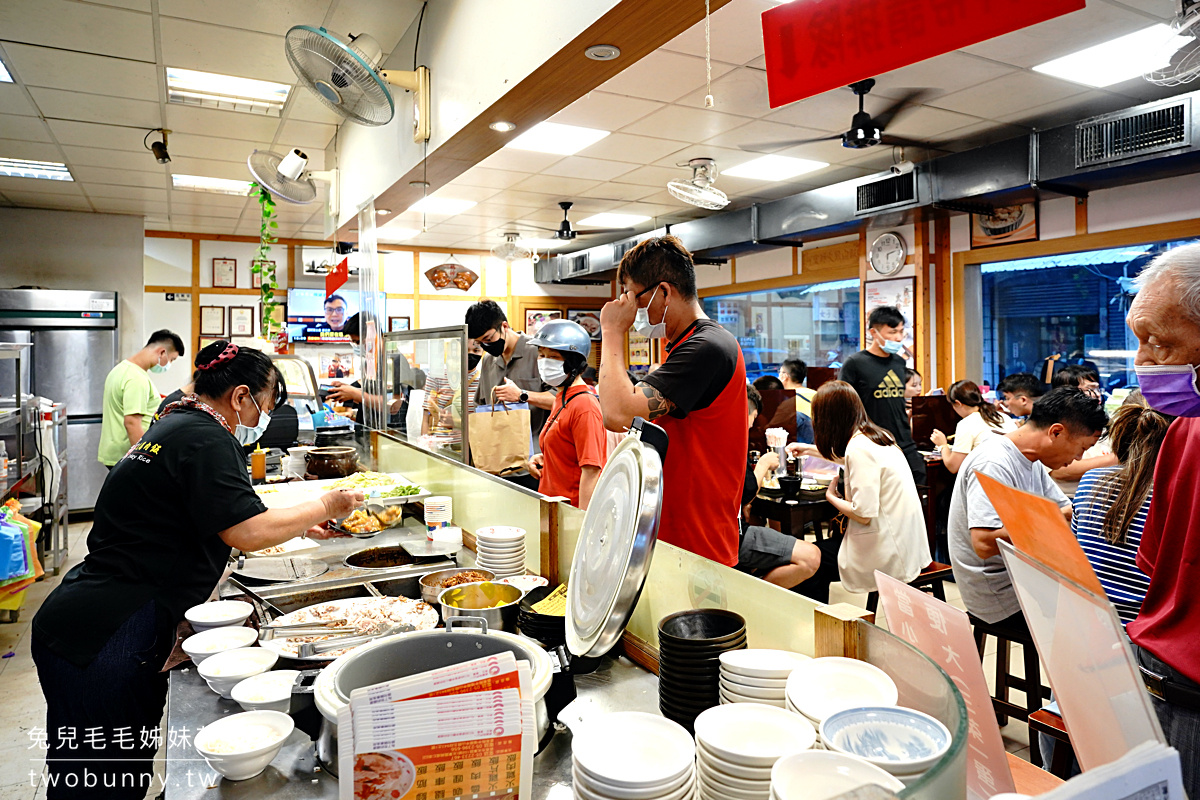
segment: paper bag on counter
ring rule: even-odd
[[[490,411],[478,411],[472,415],[469,425],[469,441],[471,457],[476,468],[494,475],[504,475],[522,471],[530,454],[531,419],[529,409],[512,409],[503,404],[499,404]]]

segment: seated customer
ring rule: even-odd
[[[1151,503],[1154,472],[1159,451],[1172,418],[1148,408],[1140,393],[1135,390],[1115,413],[1109,427],[1109,439],[1120,466],[1099,468],[1088,472],[1080,482],[1075,499],[1072,529],[1122,622],[1127,624],[1137,617],[1149,586],[1149,579],[1136,565],[1136,556],[1145,522]]]
[[[1002,400],[1002,408],[1015,418],[1022,419],[1028,417],[1032,411],[1033,403],[1046,392],[1045,385],[1035,376],[1029,373],[1016,373],[1007,376],[1001,380],[997,388]]]
[[[971,381],[958,381],[950,386],[947,396],[960,419],[955,428],[953,445],[948,444],[948,438],[942,431],[934,429],[930,439],[938,448],[945,466],[952,473],[957,473],[963,461],[971,451],[997,433],[1007,433],[1016,428],[1015,422],[1001,414],[993,404],[984,400],[977,384]]]
[[[789,445],[789,451],[807,454],[813,449],[824,459],[844,465],[846,497],[839,495],[836,481],[830,484],[826,494],[827,500],[849,520],[838,557],[841,582],[848,591],[863,593],[877,590],[874,574],[877,570],[906,583],[915,579],[932,560],[923,510],[913,477],[904,453],[896,444],[890,433],[871,422],[857,393],[851,385],[841,380],[823,384],[812,401],[816,439],[815,448],[800,444]]]
[[[1106,437],[1102,437],[1097,443],[1090,448],[1075,462],[1051,471],[1051,477],[1067,497],[1073,499],[1080,480],[1087,471],[1098,468],[1116,466],[1118,462]],[[1078,388],[1098,402],[1102,402],[1102,396],[1099,386],[1099,376],[1094,368],[1077,364],[1067,366],[1054,376],[1052,387],[1068,386]]]
[[[806,387],[805,382],[807,375],[807,366],[804,361],[797,358],[785,359],[780,368],[779,377],[785,390],[795,390],[795,402],[797,426],[797,436],[796,441],[808,443],[812,443],[813,438],[805,433],[811,431],[812,427],[811,418],[811,400],[815,395],[815,391]]]
[[[961,477],[955,483],[948,524],[949,547],[954,576],[968,612],[982,621],[1008,629],[1016,641],[1029,641],[1029,634],[1010,577],[1000,555],[997,539],[1009,540],[1009,534],[976,477],[980,472],[1018,489],[1051,499],[1070,521],[1072,503],[1051,480],[1046,468],[1055,469],[1072,462],[1097,441],[1108,422],[1099,403],[1078,389],[1065,387],[1052,390],[1035,403],[1029,420],[1017,430],[993,438],[971,452],[960,467]]]
[[[795,428],[795,441],[809,444],[813,443],[813,429],[810,415],[799,410],[801,402],[805,403],[798,392],[795,396],[787,399],[780,403],[767,426],[769,428],[777,427],[786,429],[794,418]],[[784,383],[778,376],[764,375],[756,379],[751,386],[759,392],[778,391],[788,390]]]

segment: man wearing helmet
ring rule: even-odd
[[[555,320],[546,323],[530,343],[538,348],[538,369],[542,382],[558,389],[549,416],[539,435],[539,454],[533,456],[528,463],[529,473],[539,479],[538,491],[544,495],[567,497],[573,505],[586,510],[607,456],[607,437],[599,402],[583,379],[591,348],[590,336],[580,324],[566,320]]]

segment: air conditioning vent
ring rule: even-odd
[[[626,253],[627,253],[637,245],[639,241],[633,240],[613,243],[613,262],[618,265]]]
[[[562,257],[562,267],[560,273],[560,279],[569,278],[587,273],[589,268],[589,256],[586,252],[575,256]]]
[[[916,173],[912,172],[908,174],[892,176],[884,179],[859,185],[857,189],[856,214],[861,215],[914,202],[916,198]]]
[[[1191,137],[1190,99],[1171,101],[1152,108],[1140,107],[1134,114],[1126,111],[1085,120],[1076,125],[1075,163],[1077,168],[1113,162],[1147,154],[1189,146]]]

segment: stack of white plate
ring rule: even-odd
[[[447,496],[429,496],[424,502],[425,521],[428,528],[438,528],[451,525],[452,515],[452,498]]]
[[[750,703],[718,705],[705,711],[695,719],[697,750],[697,800],[769,800],[772,766],[782,757],[810,749],[815,742],[816,732],[811,724],[801,717],[775,707]]]
[[[764,649],[743,649],[722,653],[720,657],[720,704],[744,702],[765,704],[781,708],[786,708],[786,682],[791,673],[800,663],[810,660],[808,656],[787,651]]]
[[[898,701],[898,690],[894,681],[880,668],[861,660],[839,657],[822,657],[800,664],[793,670],[786,683],[786,708],[805,717],[816,726],[832,714],[849,708],[895,706]]]
[[[504,578],[525,573],[525,529],[508,526],[493,526],[476,529],[476,544],[477,566],[495,573],[497,578]]]
[[[572,773],[575,796],[581,800],[692,800],[695,788],[695,745],[687,731],[680,725],[657,715],[635,712],[618,712],[588,718],[574,734],[572,745],[573,768]]]

